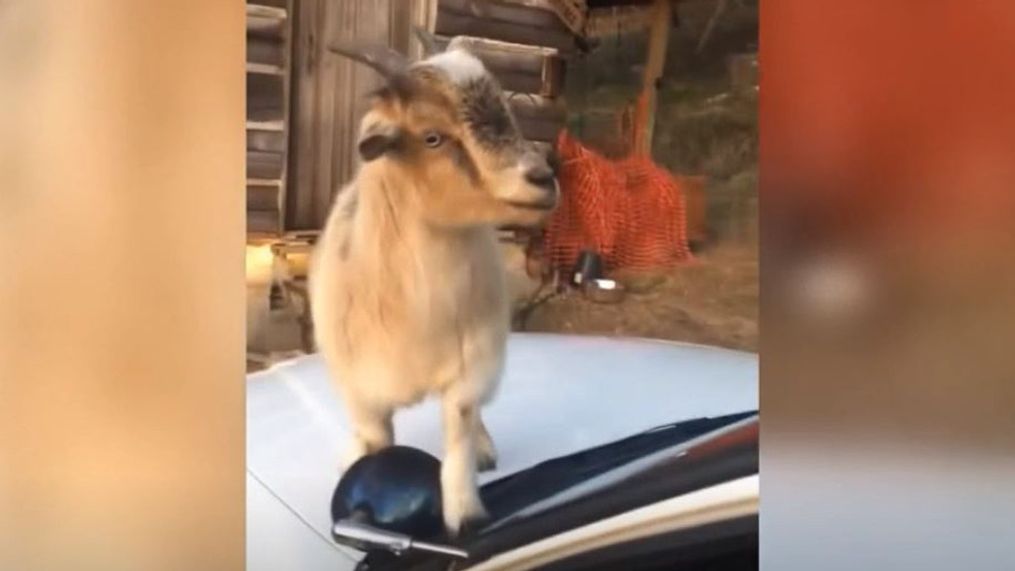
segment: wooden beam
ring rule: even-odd
[[[636,126],[637,139],[635,143],[635,154],[651,155],[655,116],[657,105],[657,85],[663,74],[670,29],[672,25],[673,7],[673,0],[655,0],[652,8],[653,14],[648,47],[648,55],[643,75],[642,91],[640,100],[644,106],[640,113],[641,124]]]

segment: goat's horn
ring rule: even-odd
[[[408,66],[408,61],[406,57],[391,48],[372,45],[366,45],[348,42],[336,41],[328,45],[329,50],[369,66],[377,71],[387,79],[403,73]]]
[[[414,26],[413,31],[416,37],[423,49],[424,56],[427,57],[438,53],[441,51],[438,45],[435,35],[431,33],[427,30],[419,26]]]

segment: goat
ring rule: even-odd
[[[342,44],[329,45],[333,51],[374,67],[385,80],[361,121],[357,148],[361,160],[353,180],[338,193],[312,257],[309,280],[312,316],[317,346],[343,398],[354,432],[347,463],[393,444],[393,412],[435,394],[441,398],[445,448],[441,471],[442,508],[445,526],[452,536],[486,516],[478,491],[476,471],[496,467],[494,443],[481,418],[480,407],[492,398],[501,377],[509,325],[509,308],[495,227],[499,225],[534,225],[544,220],[557,203],[557,183],[544,155],[523,139],[498,82],[457,38],[444,50],[412,64],[394,50]]]

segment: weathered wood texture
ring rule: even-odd
[[[523,136],[528,140],[550,143],[554,141],[566,122],[566,109],[560,100],[542,97],[530,94],[516,93],[509,95],[509,102],[516,117]]]
[[[574,35],[583,35],[588,9],[585,0],[552,0],[551,5],[552,9],[570,30]]]
[[[270,184],[254,184],[248,183],[247,188],[247,197],[248,195],[247,209],[253,211],[277,211],[279,206],[278,201],[278,186]]]
[[[260,38],[270,40],[274,40],[285,36],[287,26],[285,20],[270,16],[266,16],[255,14],[247,14],[247,34],[248,38]]]
[[[433,32],[450,37],[461,35],[497,40],[519,44],[550,47],[569,52],[574,46],[574,38],[572,33],[551,8],[522,4],[508,4],[496,2],[475,2],[471,0],[441,0],[437,12]]]
[[[284,65],[285,61],[285,43],[275,38],[268,38],[253,36],[248,36],[247,41],[247,62],[280,66]]]
[[[256,151],[282,153],[286,151],[286,139],[284,133],[276,131],[272,131],[255,129],[248,129],[246,135],[247,151]]]
[[[287,8],[288,2],[287,0],[256,0],[256,5],[272,7],[283,9]]]
[[[290,4],[289,0],[255,0],[247,2],[247,133],[247,236],[279,236],[283,230],[281,196],[284,192],[288,149],[286,123],[288,113],[287,87],[288,83]]]
[[[644,31],[651,26],[654,16],[651,5],[636,5],[611,8],[591,9],[588,14],[584,29],[584,35],[588,38],[599,38]]]
[[[282,175],[284,167],[284,154],[280,153],[248,150],[246,155],[247,161],[247,177],[254,179],[279,179]]]
[[[657,93],[658,83],[663,74],[670,29],[672,25],[673,4],[672,0],[655,0],[652,8],[653,12],[653,18],[650,31],[647,60],[643,75],[643,81],[641,99],[646,103],[642,115],[645,125],[635,127],[640,137],[635,142],[634,153],[650,155],[651,153],[657,103]]]
[[[289,187],[286,198],[286,231],[316,230],[323,226],[335,192],[353,175],[355,166],[355,137],[359,118],[365,110],[367,93],[380,85],[380,79],[373,70],[327,51],[327,44],[337,38],[383,44],[411,52],[411,25],[424,25],[435,9],[435,0],[300,0],[296,9],[293,97],[293,154],[290,163]]]
[[[586,0],[586,4],[589,10],[618,7],[623,7],[647,5],[652,4],[653,0]]]
[[[278,231],[278,218],[279,214],[278,210],[267,210],[261,211],[247,209],[247,233],[255,235],[275,235]]]
[[[251,121],[269,121],[282,119],[284,114],[284,79],[280,76],[250,73],[246,76],[247,98],[247,119]]]

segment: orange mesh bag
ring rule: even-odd
[[[681,186],[668,171],[659,167],[646,157],[634,156],[617,161],[612,161],[587,148],[565,131],[558,136],[557,149],[562,163],[558,175],[561,191],[561,202],[548,223],[544,236],[544,251],[555,268],[569,269],[574,265],[581,250],[588,249],[600,253],[609,269],[648,269],[669,266],[691,258],[687,242],[685,197]]]

